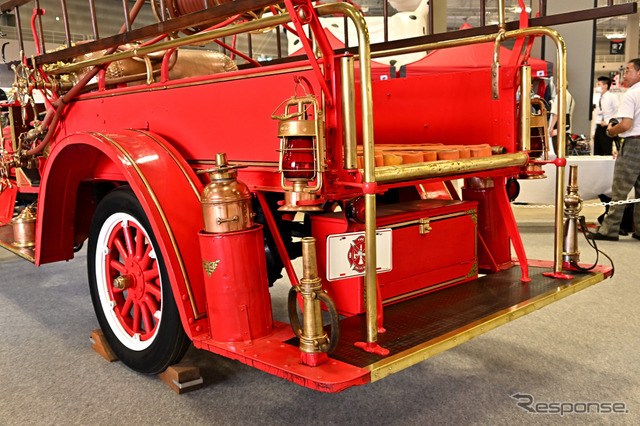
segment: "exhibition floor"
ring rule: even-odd
[[[0,424],[136,424],[206,425],[211,424],[358,424],[538,424],[577,423],[638,424],[640,420],[640,359],[638,355],[640,322],[640,292],[634,267],[640,252],[640,242],[628,236],[617,242],[599,242],[599,246],[616,261],[614,277],[380,381],[334,394],[325,394],[302,387],[237,362],[192,348],[186,356],[200,367],[204,382],[204,388],[179,396],[157,377],[139,375],[117,362],[110,364],[92,350],[89,340],[91,330],[97,328],[86,281],[86,252],[80,252],[74,261],[37,268],[7,252],[0,250],[0,268],[3,277],[0,287]],[[552,209],[515,208],[529,258],[552,258]],[[529,398],[545,403],[622,402],[629,414],[531,414],[518,405]],[[273,288],[275,317],[283,321],[288,283],[281,279]],[[581,238],[582,262],[589,263],[595,257]],[[593,222],[603,209],[591,207],[585,212],[588,220]]]

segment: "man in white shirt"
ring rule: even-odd
[[[611,79],[603,76],[598,78],[596,91],[602,94],[598,103],[599,118],[596,127],[594,138],[594,155],[612,155],[612,150],[613,138],[606,135],[606,130],[610,119],[616,116],[618,108],[618,101],[616,96],[609,92],[611,84]]]
[[[558,111],[557,113],[558,96],[556,95],[550,102],[550,110],[549,133],[552,138],[553,153],[557,155],[558,154],[557,139],[558,129],[557,131]],[[565,108],[566,116],[565,124],[566,128],[565,130],[567,134],[571,134],[572,123],[572,117],[575,106],[573,98],[567,88],[566,93],[566,104]],[[568,82],[567,87],[568,89]]]
[[[608,124],[607,134],[612,137],[619,136],[623,138],[622,147],[616,159],[612,188],[612,201],[626,200],[627,196],[631,189],[635,187],[635,193],[640,195],[640,58],[631,60],[626,66],[623,76],[624,84],[629,88],[623,97],[617,115],[620,121],[617,125]],[[604,219],[597,233],[589,234],[590,238],[597,240],[617,241],[619,237],[619,231],[625,205],[612,205]],[[640,240],[640,207],[635,205],[634,212],[635,230],[631,237]]]

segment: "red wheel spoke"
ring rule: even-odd
[[[129,296],[125,301],[120,311],[120,315],[123,317],[130,317],[130,311],[132,304],[132,300]]]
[[[145,302],[147,305],[151,313],[155,315],[155,313],[160,310],[159,309],[158,305],[153,297],[152,297],[148,295],[145,298]]]
[[[144,323],[144,328],[147,333],[150,333],[153,329],[154,328],[153,323],[153,319],[150,312],[148,307],[145,303],[141,303],[139,306],[141,311],[143,323]]]
[[[114,240],[114,244],[116,247],[122,259],[126,259],[128,256],[127,252],[123,245],[122,241],[118,238],[115,238]]]
[[[126,270],[125,265],[115,260],[111,260],[111,261],[109,264],[112,268],[116,270],[122,274],[126,274]]]
[[[154,269],[147,270],[143,272],[143,274],[145,282],[153,282],[159,276],[159,272],[157,268],[152,268]]]
[[[146,284],[145,289],[147,293],[155,297],[157,301],[161,301],[161,291],[160,287],[153,283],[148,283]]]
[[[129,255],[129,256],[133,256],[134,252],[134,243],[131,232],[131,227],[129,226],[123,226],[123,230],[127,251]]]
[[[133,316],[132,327],[133,331],[137,333],[140,332],[141,327],[140,326],[140,321],[141,317],[140,306],[137,302],[133,306]]]
[[[138,260],[142,259],[144,255],[145,245],[145,237],[143,233],[140,229],[137,229],[137,232],[135,246],[135,255]]]
[[[151,244],[147,244],[145,252],[140,262],[140,267],[144,270],[148,269],[153,259],[149,256],[153,248]]]

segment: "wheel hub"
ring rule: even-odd
[[[121,290],[125,290],[129,289],[132,285],[132,280],[130,276],[128,275],[123,275],[119,276],[113,280],[113,287],[116,289]]]

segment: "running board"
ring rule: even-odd
[[[210,340],[195,340],[195,346],[239,361],[304,386],[326,392],[338,392],[352,386],[378,380],[417,363],[604,280],[611,276],[612,268],[599,266],[591,272],[571,271],[573,279],[563,280],[545,277],[541,274],[554,270],[551,262],[529,261],[531,282],[520,282],[520,268],[515,267],[451,287],[384,307],[384,326],[387,332],[378,334],[378,343],[391,352],[387,357],[361,351],[353,346],[355,342],[366,340],[366,322],[364,313],[341,320],[341,341],[328,362],[316,367],[300,365],[296,339],[287,324],[276,323],[273,335],[247,343],[223,343]]]
[[[0,247],[1,247],[35,264],[35,254],[34,250],[26,248],[20,248],[13,245],[14,240],[13,227],[10,223],[0,227]]]

